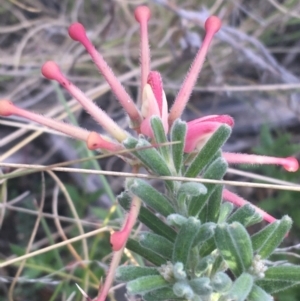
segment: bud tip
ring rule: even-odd
[[[136,8],[134,13],[136,21],[140,23],[141,23],[145,21],[148,22],[151,16],[151,14],[150,9],[146,6],[140,6]]]
[[[77,41],[82,42],[82,40],[86,38],[86,32],[84,26],[80,23],[76,22],[78,23],[74,23],[71,25],[70,26],[68,30],[69,35],[73,40]]]
[[[0,116],[9,116],[13,114],[13,108],[14,106],[12,102],[8,100],[4,99],[2,100],[0,100]]]
[[[287,163],[283,166],[287,171],[292,172],[296,172],[299,168],[299,163],[297,159],[293,157],[288,157],[287,159],[286,157]]]
[[[212,32],[213,34],[217,33],[220,29],[222,24],[221,25],[221,20],[216,16],[211,16],[206,20],[205,25],[205,30],[208,32]]]
[[[61,72],[58,66],[55,62],[51,61],[45,62],[41,69],[41,72],[45,78],[52,80],[57,80],[59,77],[61,73]]]

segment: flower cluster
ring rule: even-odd
[[[170,110],[168,108],[166,97],[163,88],[162,79],[159,72],[151,70],[147,25],[150,18],[150,9],[145,6],[140,6],[135,11],[135,18],[140,25],[141,73],[141,89],[142,105],[139,109],[101,55],[95,48],[87,36],[83,24],[75,23],[69,27],[69,34],[72,39],[81,43],[93,60],[96,66],[110,86],[112,91],[129,117],[131,128],[155,147],[157,147],[152,121],[155,116],[160,119],[165,136],[169,135],[172,128],[183,112],[195,85],[214,35],[220,30],[221,22],[217,16],[210,16],[205,23],[206,34],[201,47],[198,52]],[[90,99],[63,74],[55,62],[49,61],[42,66],[42,73],[47,79],[54,80],[61,84],[103,128],[110,136],[108,137],[96,132],[91,132],[81,128],[28,111],[18,107],[8,100],[0,100],[0,116],[16,115],[25,118],[63,133],[70,137],[84,141],[89,149],[113,153],[125,149],[128,141],[134,136],[122,128]],[[202,150],[212,136],[222,127],[231,129],[234,125],[234,119],[227,115],[211,115],[186,122],[186,132],[183,143],[183,153],[193,155]],[[293,172],[298,170],[298,162],[294,157],[280,158],[222,152],[221,156],[228,164],[274,164],[283,166],[287,171]],[[123,250],[137,218],[141,204],[139,198],[134,196],[132,202],[129,213],[122,229],[112,234],[111,239],[112,248],[118,254]],[[113,274],[121,255],[118,255],[118,259],[113,259],[111,271],[108,275],[97,301],[104,300],[113,280]],[[223,200],[230,202],[240,207],[249,202],[224,188],[222,195]],[[273,217],[256,207],[257,212],[268,222],[277,221]],[[180,169],[172,168],[177,171],[169,175],[181,175]],[[180,284],[174,289],[181,290]],[[187,159],[186,164],[190,164]]]

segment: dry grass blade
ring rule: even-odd
[[[68,172],[74,173],[97,174],[115,176],[132,178],[155,179],[165,180],[180,181],[188,182],[211,183],[224,184],[234,186],[247,187],[251,187],[282,190],[300,191],[300,186],[293,183],[289,185],[281,185],[258,183],[254,183],[238,181],[216,180],[205,179],[199,178],[191,178],[175,176],[159,176],[137,173],[136,174],[124,172],[103,171],[88,169],[73,168],[59,167],[55,167],[50,169],[53,171]],[[47,166],[39,165],[18,164],[8,163],[1,163],[0,161],[0,166],[13,168],[36,169],[41,170],[39,169],[47,170]]]
[[[41,219],[45,201],[45,182],[44,173],[42,173],[42,179],[41,184],[42,188],[41,199],[40,204],[38,210],[38,215],[34,225],[34,227],[31,233],[31,235],[27,245],[25,254],[29,253],[33,244],[37,232]],[[8,295],[9,301],[14,301],[14,297],[13,296],[15,285],[16,285],[26,263],[26,259],[24,259],[21,263],[14,277],[14,279],[9,289]]]
[[[74,242],[76,242],[86,238],[94,236],[100,233],[106,232],[110,232],[111,228],[107,227],[103,227],[96,230],[88,232],[82,235],[79,235],[73,238],[55,244],[36,251],[29,253],[25,255],[2,262],[0,262],[0,268],[2,268],[13,264],[20,261],[37,256],[46,252],[65,246]]]

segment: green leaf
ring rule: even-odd
[[[192,288],[190,286],[186,281],[177,281],[173,286],[173,292],[179,297],[184,297],[184,299],[190,300],[194,297],[194,293]]]
[[[211,222],[209,222],[201,225],[197,235],[195,237],[193,246],[200,245],[204,243],[204,242],[212,237],[214,237],[213,236],[215,232],[216,224]]]
[[[210,254],[216,249],[215,239],[216,238],[212,237],[203,242],[199,249],[199,253],[201,257],[202,257],[206,256]]]
[[[183,300],[183,299],[175,295],[173,291],[172,287],[164,287],[150,292],[143,295],[143,299],[147,301],[151,301],[166,300],[175,300],[173,299],[181,300],[179,299]]]
[[[199,215],[199,219],[203,222],[217,222],[219,217],[222,200],[223,185],[217,185],[211,195],[208,201],[204,207],[201,211]]]
[[[181,143],[171,144],[173,163],[174,161],[174,166],[176,170],[176,172],[180,174],[180,173],[182,166],[183,157],[184,151],[184,146],[186,134],[186,123],[178,119],[173,123],[170,133],[172,143],[173,142],[179,142]]]
[[[186,196],[187,198],[196,197],[201,195],[205,195],[207,192],[207,188],[202,183],[190,182],[186,182],[182,184],[181,184],[177,194],[179,198],[182,195]]]
[[[263,218],[262,217],[256,210],[254,206],[250,204],[247,204],[237,209],[227,220],[228,223],[232,223],[232,222],[236,221],[240,223],[246,227],[261,222]]]
[[[182,225],[177,235],[174,245],[172,260],[173,263],[181,262],[185,267],[188,260],[189,254],[194,242],[194,240],[200,228],[200,221],[197,219],[193,217],[189,217],[186,223],[182,224]]]
[[[157,269],[155,268],[150,267],[130,266],[121,266],[117,268],[116,273],[116,280],[118,281],[127,282],[135,279],[140,277],[154,275],[160,275]]]
[[[156,174],[163,176],[171,176],[171,173],[167,164],[165,160],[157,150],[146,140],[142,138],[139,138],[139,140],[137,140],[131,137],[129,137],[123,142],[124,146],[128,149],[137,148],[142,148],[135,151],[133,151],[133,153],[147,168],[151,170]]]
[[[200,213],[207,203],[210,197],[218,185],[219,184],[208,183],[205,185],[207,189],[207,193],[204,195],[200,195],[191,199],[189,207],[189,215],[196,216]],[[204,172],[203,177],[205,179],[209,179],[218,180],[222,179],[226,172],[228,166],[226,161],[222,158],[217,158],[213,163],[209,165],[208,169]]]
[[[231,279],[226,273],[222,272],[217,272],[212,279],[211,284],[214,290],[218,292],[222,292],[223,293],[229,291],[232,285],[232,281]]]
[[[222,256],[220,255],[218,255],[215,259],[214,257],[214,261],[210,271],[211,275],[215,275],[218,271],[224,271],[228,269],[227,265]]]
[[[252,263],[253,257],[253,253],[251,241],[250,237],[244,226],[237,222],[235,222],[229,225],[227,224],[222,224],[217,226],[215,232],[215,241],[216,245],[220,252],[223,258],[226,262],[233,273],[237,277],[249,269]]]
[[[236,279],[226,297],[230,300],[239,301],[245,301],[251,290],[253,286],[253,276],[246,273],[243,273]],[[263,301],[265,300],[260,300]]]
[[[213,264],[215,259],[214,256],[210,255],[208,255],[206,256],[201,258],[198,263],[196,267],[195,268],[195,275],[198,277],[204,274],[208,271],[208,268],[210,271],[212,264]]]
[[[206,143],[191,163],[186,171],[185,176],[186,177],[196,177],[204,168],[206,166],[209,164],[216,154],[226,141],[230,135],[231,133],[231,129],[230,127],[226,125],[221,125],[215,132]]]
[[[169,241],[174,242],[176,238],[177,234],[175,230],[166,224],[153,213],[148,209],[142,206],[139,213],[138,219],[151,230],[155,233],[164,237],[168,239]],[[123,208],[127,211],[130,209],[130,205],[131,199],[130,195],[126,192],[122,192],[117,198],[118,201],[122,207]]]
[[[132,251],[141,256],[150,262],[157,266],[161,266],[161,265],[166,263],[166,260],[160,256],[156,253],[148,249],[143,247],[136,241],[130,238],[129,238],[126,244],[126,248],[127,248]]]
[[[135,138],[131,136],[128,137],[128,138],[123,141],[124,146],[128,149],[132,149],[136,148],[136,146],[138,142],[139,141]]]
[[[274,298],[263,290],[263,289],[258,286],[254,284],[250,293],[247,298],[248,301],[274,301]]]
[[[129,294],[142,294],[168,286],[170,284],[160,275],[154,275],[150,276],[145,276],[131,281],[127,283],[126,287]]]
[[[252,236],[252,242],[253,248],[256,254],[260,255],[262,259],[268,258],[280,244],[289,231],[292,225],[292,221],[289,216],[285,216],[280,220],[276,221],[270,224],[257,233]]]
[[[176,238],[177,234],[175,230],[166,224],[148,209],[144,207],[141,207],[138,219],[151,230],[155,233],[164,237],[168,239],[169,241],[174,242]]]
[[[157,211],[159,213],[166,217],[167,216],[175,212],[169,200],[162,194],[145,181],[140,179],[133,179],[135,180],[131,180],[128,184],[128,188],[133,194],[137,196],[144,202],[153,209]]]
[[[148,249],[149,249],[167,259],[171,259],[174,245],[167,239],[159,235],[148,232],[142,232],[140,236],[140,240],[139,241],[141,245],[142,246]]]
[[[278,266],[270,267],[265,273],[265,277],[256,281],[256,284],[266,291],[267,293],[272,294],[285,290],[289,288],[300,284],[300,266],[290,265],[284,266]]]
[[[187,217],[184,216],[176,213],[174,214],[172,214],[167,217],[167,221],[168,225],[177,227],[181,227],[183,223],[184,224],[187,220]]]
[[[150,119],[151,127],[157,144],[164,144],[168,142],[166,136],[162,122],[160,117],[156,116],[152,116]],[[157,146],[159,151],[163,157],[168,163],[170,160],[170,152],[169,145],[166,145],[162,146]]]
[[[228,217],[232,212],[234,210],[234,206],[233,204],[228,202],[225,202],[221,204],[219,216],[218,221],[218,223],[222,223],[226,222],[226,221]]]
[[[211,287],[210,279],[207,277],[203,277],[199,278],[196,278],[189,281],[189,284],[192,288],[195,293],[199,295],[207,295],[211,294],[212,290],[212,285]]]
[[[128,191],[124,191],[117,196],[117,200],[121,206],[125,211],[129,211],[130,209],[131,201],[131,197]]]

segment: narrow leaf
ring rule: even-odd
[[[253,286],[253,276],[246,273],[243,273],[236,279],[227,295],[228,300],[241,301],[245,301],[251,290]],[[265,300],[260,300],[263,301]]]
[[[175,230],[166,224],[148,209],[144,207],[141,207],[138,219],[151,230],[155,233],[164,237],[168,239],[169,241],[174,242],[176,238],[177,234]]]
[[[178,142],[180,143],[173,144],[171,145],[172,151],[172,156],[176,172],[180,174],[181,169],[182,165],[184,150],[184,145],[186,134],[186,123],[178,119],[173,123],[173,125],[171,129],[171,141],[174,142]]]
[[[157,289],[143,295],[143,299],[147,301],[153,301],[166,300],[183,299],[181,298],[176,296],[173,291],[172,287],[166,287],[158,289]]]
[[[230,225],[224,224],[218,225],[215,231],[215,242],[223,258],[226,262],[233,273],[237,277],[249,269],[252,263],[253,257],[253,253],[251,241],[250,237],[244,226],[237,222],[235,222]]]
[[[157,211],[159,213],[166,217],[167,216],[175,212],[169,200],[162,194],[145,181],[140,179],[135,179],[128,184],[128,188],[133,194],[137,196],[144,202],[153,209]]]
[[[167,217],[167,221],[168,225],[177,227],[181,227],[183,223],[184,224],[187,220],[187,217],[184,216],[176,213],[174,214],[172,214]]]
[[[141,245],[142,246],[148,249],[149,249],[167,259],[171,259],[174,245],[167,239],[159,235],[148,232],[142,232],[139,241]]]
[[[258,286],[254,284],[250,293],[248,297],[247,298],[248,301],[274,301],[274,298],[261,288]]]
[[[162,176],[171,176],[171,173],[168,166],[166,162],[159,152],[146,140],[142,138],[138,138],[140,139],[138,140],[135,139],[131,137],[126,139],[123,143],[126,148],[130,149],[134,147],[137,148],[143,148],[133,152],[133,153],[147,168],[151,170],[155,173]]]
[[[222,272],[217,272],[214,276],[211,282],[211,284],[214,290],[218,292],[222,292],[223,293],[229,291],[232,285],[232,281],[231,279],[226,273]]]
[[[166,144],[166,142],[168,142],[161,119],[157,116],[153,116],[150,120],[152,130],[154,134],[155,140],[157,144]],[[157,146],[158,150],[161,154],[164,159],[168,162],[170,161],[170,152],[169,145],[167,145],[159,146],[161,145]]]
[[[199,295],[207,295],[211,294],[213,289],[212,288],[210,279],[207,277],[203,277],[199,278],[195,278],[190,281],[189,280],[189,284],[192,288],[195,293]]]
[[[230,127],[226,125],[221,125],[215,132],[206,143],[191,163],[188,168],[185,174],[186,177],[196,177],[204,168],[206,166],[209,164],[215,155],[227,140],[231,133],[231,129]]]
[[[209,198],[209,200],[201,211],[199,215],[199,219],[203,222],[212,222],[217,223],[220,212],[220,209],[222,201],[222,197],[223,185],[217,185]]]
[[[253,248],[256,254],[260,255],[262,259],[268,258],[280,244],[289,231],[292,225],[292,221],[289,216],[285,216],[280,220],[276,221],[270,224],[257,233],[252,236],[252,242]]]
[[[234,210],[234,206],[233,204],[228,202],[223,202],[220,208],[220,212],[218,220],[218,223],[222,223],[226,222],[226,221],[228,217],[232,212]]]
[[[166,224],[147,208],[142,206],[140,210],[138,218],[140,222],[141,222],[151,230],[155,233],[164,237],[168,239],[169,241],[174,242],[177,234],[173,228]],[[129,194],[125,192],[122,192],[117,198],[118,201],[122,207],[123,208],[127,211],[131,208],[130,207],[131,198]]]
[[[255,282],[260,287],[270,294],[273,294],[285,290],[289,288],[300,284],[300,266],[290,265],[291,266],[278,266],[270,267],[265,273],[265,277]]]
[[[261,222],[263,218],[262,217],[257,211],[254,206],[250,204],[247,204],[237,209],[227,220],[228,223],[232,223],[232,222],[236,221],[240,223],[246,227]]]
[[[199,230],[194,240],[194,242],[193,246],[200,245],[202,245],[204,242],[212,237],[213,237],[215,231],[216,225],[215,223],[209,222],[201,225]]]
[[[197,216],[207,203],[210,197],[218,185],[219,184],[208,183],[206,184],[207,192],[205,195],[200,195],[191,199],[189,207],[189,215],[196,216]],[[226,172],[228,166],[226,162],[223,158],[218,158],[212,163],[204,173],[203,176],[204,179],[211,179],[218,180],[222,179]]]
[[[195,237],[196,237],[198,232],[200,228],[200,221],[197,219],[193,217],[189,217],[187,221],[181,227],[177,235],[174,246],[172,260],[173,263],[181,262],[184,266],[186,265],[189,255],[191,249],[193,245]]]
[[[205,195],[207,192],[207,188],[201,183],[190,182],[186,182],[182,184],[181,184],[179,189],[178,192],[178,196],[183,195],[187,197],[187,198],[200,196],[201,195]]]
[[[216,238],[212,237],[203,242],[199,249],[199,253],[201,257],[204,257],[209,255],[210,254],[217,248],[215,243],[215,239]]]
[[[209,270],[210,270],[215,260],[214,256],[210,255],[207,256],[203,257],[199,260],[199,261],[195,268],[195,274],[198,278],[199,277],[204,274]]]
[[[131,281],[127,283],[126,287],[129,294],[143,294],[149,292],[153,290],[156,290],[160,288],[168,286],[170,284],[160,275],[154,275],[150,276],[145,276]]]
[[[156,253],[148,249],[141,246],[138,242],[134,240],[129,238],[126,244],[126,248],[132,251],[141,256],[150,262],[157,266],[161,266],[161,265],[166,263],[166,260],[160,256]]]
[[[127,282],[135,279],[140,277],[154,275],[160,275],[157,269],[155,268],[150,267],[130,266],[121,266],[117,268],[116,273],[116,280],[119,281]]]

